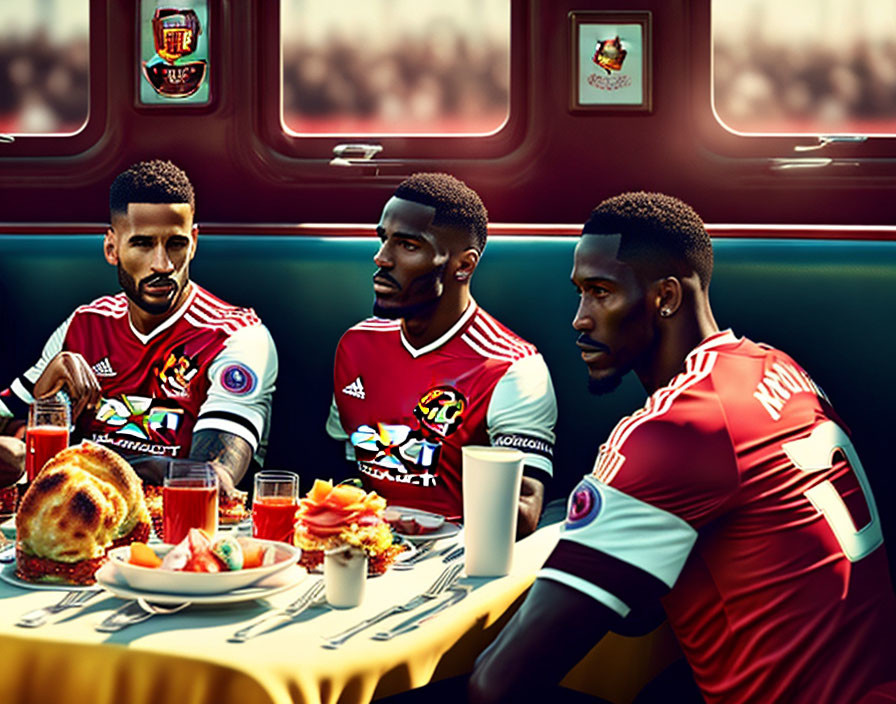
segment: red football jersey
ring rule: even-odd
[[[102,388],[102,399],[94,414],[83,412],[76,426],[81,437],[115,447],[124,454],[144,454],[188,457],[194,430],[214,429],[236,434],[249,442],[260,461],[266,446],[271,398],[277,371],[277,359],[273,341],[253,310],[229,305],[193,283],[187,301],[169,318],[146,336],[131,325],[126,295],[105,296],[78,308],[54,333],[45,346],[40,361],[12,383],[6,397],[14,396],[25,405],[32,402],[33,385],[51,359],[62,350],[79,352],[91,366]]]
[[[725,332],[710,337],[688,355],[684,371],[650,396],[643,408],[620,421],[600,450],[593,472],[574,490],[560,542],[540,574],[583,591],[623,616],[645,599],[660,597],[705,698],[712,702],[795,702],[840,704],[855,701],[875,684],[893,678],[889,642],[896,627],[896,611],[878,513],[864,472],[845,428],[809,375],[786,354]]]
[[[419,350],[411,346],[401,332],[400,321],[370,318],[348,330],[338,344],[334,369],[334,401],[326,428],[335,439],[347,440],[365,483],[393,504],[433,511],[457,520],[462,515],[461,448],[466,445],[497,445],[518,448],[525,453],[525,465],[551,474],[556,404],[548,369],[536,349],[472,303],[458,322],[439,339]]]

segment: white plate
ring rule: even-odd
[[[252,539],[253,543],[275,549],[276,558],[273,564],[248,569],[211,573],[176,571],[130,564],[128,560],[130,556],[130,545],[114,548],[108,552],[109,559],[116,567],[121,578],[130,588],[155,593],[206,595],[230,593],[237,589],[255,584],[268,576],[287,569],[291,564],[296,564],[302,552],[297,548],[282,542],[256,539]],[[152,547],[158,556],[164,557],[174,546],[165,544]]]
[[[96,572],[97,583],[114,596],[124,599],[132,599],[143,598],[153,603],[166,604],[178,604],[188,600],[194,604],[225,604],[265,598],[290,589],[307,577],[307,572],[301,567],[294,565],[285,570],[272,575],[253,585],[218,594],[203,595],[163,593],[137,589],[126,585],[123,581],[114,564],[108,563]]]
[[[16,564],[14,563],[4,565],[0,571],[0,580],[21,588],[32,590],[46,590],[67,591],[91,589],[96,588],[92,585],[77,585],[46,583],[36,583],[23,580],[17,577],[15,573]]]
[[[460,529],[460,525],[446,520],[438,530],[416,534],[409,534],[399,531],[396,527],[392,527],[393,533],[408,541],[417,542],[441,539],[451,537],[457,534]],[[419,516],[440,516],[437,514],[422,510],[399,506],[390,506],[389,508],[399,511],[402,515]]]

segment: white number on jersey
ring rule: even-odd
[[[815,508],[824,516],[846,557],[852,562],[857,562],[872,552],[883,543],[883,537],[878,513],[868,481],[859,458],[848,436],[835,422],[828,420],[817,425],[808,437],[782,444],[782,448],[797,469],[807,472],[815,472],[831,469],[833,465],[833,456],[838,449],[843,452],[859,483],[870,514],[870,521],[858,531],[844,502],[830,481],[826,480],[806,491],[805,495]]]

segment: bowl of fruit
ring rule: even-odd
[[[223,593],[248,586],[297,564],[301,554],[301,549],[283,542],[230,536],[211,536],[199,529],[191,529],[186,538],[176,545],[135,543],[110,550],[107,556],[123,581],[134,589],[153,592],[201,595]]]

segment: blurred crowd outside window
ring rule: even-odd
[[[71,134],[80,130],[87,121],[89,107],[88,74],[88,0],[1,0],[0,5],[0,134]]]
[[[713,80],[713,102],[718,119],[731,130],[742,133],[811,134],[896,134],[896,2],[892,0],[786,0],[712,0]]]
[[[282,111],[284,128],[298,134],[490,134],[500,129],[509,117],[510,0],[319,0],[283,0],[281,5],[282,65],[283,76]]]

